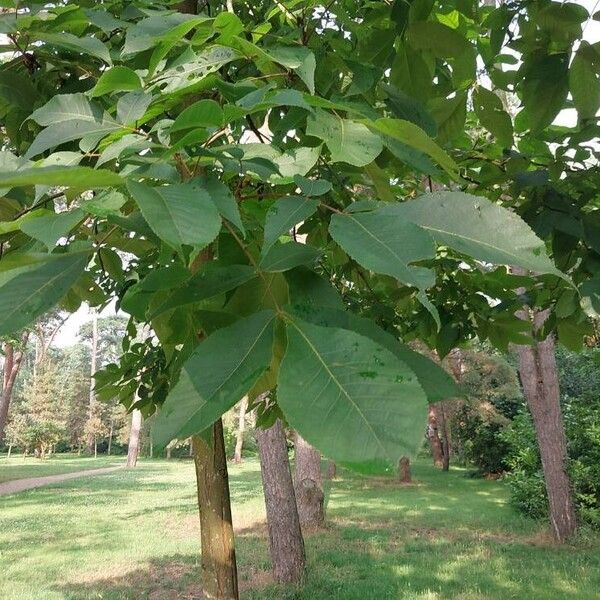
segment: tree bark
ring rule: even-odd
[[[294,440],[295,444],[295,490],[299,516],[301,527],[320,527],[324,521],[324,496],[321,472],[321,453],[303,439],[299,433],[295,432]]]
[[[92,311],[92,333],[91,352],[90,375],[89,400],[89,419],[92,419],[94,415],[96,399],[95,394],[95,383],[94,378],[97,368],[97,357],[98,335],[98,318],[96,310]],[[88,433],[87,444],[88,452],[93,452],[95,443],[94,436],[91,432],[89,435]]]
[[[110,456],[111,454],[112,445],[112,441],[114,430],[114,420],[115,419],[111,418],[110,425],[108,442],[107,455]]]
[[[427,435],[430,445],[434,466],[442,469],[443,463],[443,451],[438,429],[438,424],[436,404],[430,404],[428,411],[428,422]]]
[[[567,448],[560,403],[560,391],[556,367],[554,336],[550,334],[545,340],[526,346],[516,346],[519,360],[519,373],[524,393],[534,423],[541,459],[548,499],[550,520],[553,534],[557,541],[564,542],[575,533],[577,525],[570,480],[566,470]],[[534,313],[533,322],[534,333],[539,331],[548,315],[548,311]],[[530,320],[528,312],[524,310],[517,313],[521,319]]]
[[[129,469],[135,467],[137,463],[139,452],[140,433],[142,424],[142,414],[137,408],[132,411],[131,425],[128,446],[127,462],[126,465]]]
[[[14,344],[7,342],[3,346],[5,356],[3,374],[2,387],[0,399],[0,443],[2,443],[7,420],[15,382],[21,367],[26,345],[29,337],[29,332],[23,332],[21,339],[21,346],[19,350],[15,351]]]
[[[306,561],[304,543],[298,513],[288,456],[285,434],[281,421],[277,420],[274,425],[267,429],[257,429],[257,436],[268,525],[270,553],[272,561],[274,579],[281,583],[300,583],[304,577]]]
[[[446,416],[445,404],[443,400],[442,402],[438,403],[437,410],[437,414],[439,429],[441,436],[442,460],[442,471],[449,471],[451,447],[450,435],[448,423]]]
[[[245,416],[248,405],[248,396],[244,396],[240,402],[238,423],[238,427],[236,437],[236,442],[234,454],[234,463],[239,464],[242,462],[242,455],[243,443],[245,427]]]
[[[192,438],[197,482],[197,491],[201,530],[202,561],[202,577],[204,598],[208,600],[235,600],[239,599],[237,573],[226,458],[225,452],[222,422],[220,418],[209,430]]]
[[[410,464],[410,460],[407,456],[402,456],[399,461],[398,466],[399,479],[402,484],[407,484],[412,482],[411,475]]]
[[[329,459],[328,463],[326,476],[328,480],[333,480],[336,476],[336,465],[335,461]]]

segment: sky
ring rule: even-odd
[[[80,327],[91,319],[89,307],[84,304],[67,321],[55,339],[55,345],[59,347],[65,347],[73,344],[77,342],[77,333]],[[585,24],[584,35],[584,39],[590,43],[600,42],[600,21],[595,21],[591,19]],[[577,117],[575,109],[569,109],[561,112],[556,119],[556,123],[567,126],[575,126]],[[600,0],[576,0],[576,3],[586,8],[591,15],[600,10]],[[100,317],[112,316],[116,314],[115,304],[112,303],[100,313]]]

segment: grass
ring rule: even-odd
[[[6,459],[6,454],[0,454],[0,483],[12,480],[60,474],[118,465],[124,463],[126,457],[120,456],[101,456],[97,458],[72,455],[67,454],[53,455],[43,460],[38,459],[32,456],[25,458],[21,455],[12,455],[10,459]]]
[[[484,600],[525,599],[596,600],[600,586],[600,538],[591,536],[571,546],[555,547],[542,524],[519,517],[507,503],[507,491],[502,482],[468,478],[464,470],[454,469],[449,473],[437,472],[423,459],[412,468],[416,485],[402,487],[393,481],[359,478],[343,472],[328,491],[328,525],[324,531],[307,536],[308,574],[304,588],[283,588],[270,583],[268,552],[258,463],[253,459],[230,470],[240,580],[243,600],[355,600]],[[199,597],[198,526],[192,463],[184,461],[142,461],[139,469],[74,480],[0,499],[0,597],[4,600],[92,600],[151,600],[190,599]]]

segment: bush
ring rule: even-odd
[[[580,519],[595,528],[600,528],[600,399],[597,394],[586,393],[581,397],[575,398],[565,397],[562,402],[567,440],[568,468],[572,483],[575,502]],[[523,411],[499,435],[508,445],[509,451],[506,460],[511,472],[507,477],[511,490],[511,502],[522,513],[533,518],[541,518],[547,516],[547,499],[540,456],[537,445],[533,423],[529,413]]]

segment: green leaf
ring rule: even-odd
[[[116,91],[127,91],[138,90],[142,88],[142,83],[139,76],[132,70],[125,66],[120,65],[103,72],[93,89],[88,93],[92,97],[98,97]]]
[[[133,91],[122,96],[117,103],[117,118],[119,122],[126,125],[134,123],[142,118],[145,114],[152,100],[152,96],[146,92],[140,91]]]
[[[557,275],[568,281],[567,277],[557,269],[547,255],[544,243],[518,215],[484,198],[460,192],[436,192],[429,194],[425,194],[415,200],[397,204],[381,203],[377,213],[391,220],[394,216],[398,221],[409,221],[420,226],[431,234],[437,241],[477,260],[496,264],[518,266],[539,273],[548,273]]]
[[[390,218],[389,214],[383,215],[378,211],[334,214],[331,219],[329,230],[332,237],[351,257],[364,267],[372,271],[389,275],[408,285],[422,289],[430,287],[434,282],[434,275],[431,270],[410,265],[410,263],[435,257],[435,245],[430,235],[420,227],[406,220],[399,218]]]
[[[111,171],[78,166],[49,166],[47,167],[35,167],[8,172],[0,172],[0,187],[7,188],[35,185],[58,186],[71,187],[85,190],[97,187],[121,186],[125,181],[118,174]]]
[[[528,125],[533,132],[540,131],[552,123],[565,104],[569,90],[568,65],[570,56],[566,53],[558,53],[537,58],[526,64],[525,75],[522,85],[522,98]]]
[[[308,115],[306,134],[324,140],[331,154],[332,162],[345,162],[352,165],[362,167],[373,161],[383,150],[383,144],[379,135],[372,133],[363,123],[345,119],[321,109],[317,109],[314,114]]]
[[[301,265],[313,265],[321,255],[321,251],[310,246],[293,241],[282,244],[278,243],[272,246],[260,262],[259,267],[261,270],[269,272],[279,272],[286,271]]]
[[[79,37],[65,32],[55,33],[35,32],[36,38],[49,44],[71,50],[77,53],[83,53],[100,59],[110,65],[112,63],[108,48],[98,39],[91,36]]]
[[[571,64],[569,72],[569,85],[575,106],[581,119],[593,118],[600,107],[600,55],[587,41],[582,41],[580,46]]]
[[[25,221],[21,226],[21,230],[29,236],[41,241],[51,250],[55,247],[60,238],[65,236],[79,223],[84,219],[85,215],[83,211],[79,209],[60,213],[52,213]]]
[[[277,240],[281,236],[288,233],[294,226],[303,221],[315,213],[319,205],[319,201],[296,196],[290,196],[278,200],[272,205],[267,213],[264,230],[264,241],[262,249],[262,255],[265,256],[268,251]]]
[[[130,193],[137,203],[146,221],[159,238],[174,248],[179,248],[183,245],[190,245],[199,248],[203,248],[215,239],[221,229],[221,221],[218,211],[205,190],[191,183],[153,187],[141,183],[130,181],[127,186]]]
[[[386,348],[355,332],[333,327],[320,327],[295,319],[287,324],[288,346],[279,372],[277,399],[290,425],[327,456],[351,468],[364,472],[383,472],[393,469],[401,456],[414,454],[422,444],[427,412],[427,401],[414,373]]]
[[[213,100],[203,99],[190,106],[184,110],[178,115],[170,129],[173,132],[196,128],[220,127],[223,123],[223,112],[218,103]]]
[[[238,228],[241,233],[245,236],[245,230],[241,218],[237,203],[230,189],[221,181],[217,177],[208,176],[199,178],[193,180],[194,185],[198,186],[206,191],[222,217],[226,219]]]
[[[510,116],[504,109],[501,100],[497,95],[481,86],[479,86],[473,95],[473,103],[474,109],[482,124],[488,131],[494,135],[500,144],[507,148],[513,147],[513,128]]]
[[[303,46],[283,46],[279,47],[273,47],[268,49],[268,53],[274,61],[296,72],[298,76],[305,84],[312,95],[315,93],[315,87],[314,78],[316,66],[316,61],[313,52]]]
[[[275,312],[266,310],[240,320],[228,327],[217,330],[198,346],[183,368],[178,382],[166,399],[153,427],[153,442],[159,448],[164,448],[173,438],[183,439],[203,431],[244,396],[269,366],[272,354],[274,323]]]
[[[30,117],[39,124],[47,127],[38,134],[27,151],[26,157],[32,157],[52,147],[88,136],[99,139],[109,133],[122,129],[120,125],[98,105],[91,102],[84,94],[66,94],[55,96],[45,105],[34,112]]]
[[[0,271],[0,336],[7,335],[23,328],[57,304],[79,277],[88,263],[88,252],[78,252],[69,254],[21,256],[23,263],[13,268]]]
[[[312,196],[322,196],[332,190],[332,184],[330,181],[319,179],[320,180],[309,179],[300,175],[294,175],[294,182],[300,189],[303,195],[311,197]]]
[[[450,176],[456,179],[458,178],[458,168],[455,162],[420,128],[416,125],[412,123],[398,119],[384,118],[380,118],[375,121],[367,120],[361,121],[371,128],[376,130],[409,146],[426,154],[436,161]]]
[[[113,215],[118,215],[122,206],[127,202],[127,198],[122,194],[113,190],[108,190],[97,195],[92,198],[83,201],[80,205],[81,209],[88,213],[98,217],[107,217]]]
[[[390,333],[377,326],[372,320],[358,316],[351,312],[336,307],[312,306],[294,302],[293,313],[302,319],[316,325],[327,327],[336,327],[353,331],[370,339],[386,348],[413,370],[430,403],[460,396],[461,392],[451,375],[444,370],[441,366],[422,354],[413,350],[407,345],[401,342]]]
[[[457,58],[471,50],[470,42],[457,31],[441,23],[434,21],[418,21],[411,24],[406,34],[408,40],[412,48],[419,50],[425,50],[431,52],[436,56],[442,58],[455,57]]]
[[[180,288],[175,290],[151,315],[152,319],[166,311],[177,307],[197,303],[221,294],[236,288],[257,276],[253,267],[246,265],[223,265],[216,262],[208,262]]]

